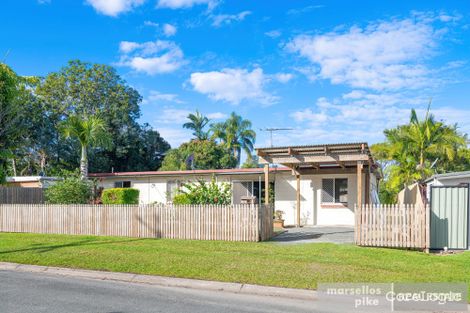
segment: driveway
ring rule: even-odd
[[[273,238],[272,240],[279,243],[284,244],[314,243],[334,243],[341,244],[354,242],[354,228],[351,226],[304,226],[306,227],[294,228],[286,228],[287,231]]]

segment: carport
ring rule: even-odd
[[[372,157],[367,143],[348,143],[346,144],[310,145],[302,146],[292,146],[261,148],[256,149],[260,164],[264,164],[264,178],[266,186],[269,181],[269,167],[273,164],[277,164],[282,165],[291,169],[292,174],[296,179],[296,226],[300,226],[301,194],[300,190],[301,178],[302,175],[333,174],[356,174],[357,198],[354,205],[361,206],[370,202],[371,196],[370,185],[371,173],[376,172],[377,166]],[[264,203],[269,204],[269,192],[266,187],[264,197]]]

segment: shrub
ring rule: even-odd
[[[181,204],[231,204],[231,189],[230,184],[226,183],[218,184],[213,177],[210,183],[200,180],[194,183],[188,183],[183,185],[179,190],[179,194],[176,195],[173,200],[178,196],[177,201],[181,201],[184,199],[185,203],[178,203]]]
[[[182,205],[192,204],[191,201],[190,197],[186,194],[184,193],[179,193],[181,194],[176,194],[173,199],[173,204]]]
[[[85,204],[89,203],[92,197],[92,187],[90,182],[82,180],[77,177],[70,177],[64,179],[47,188],[45,191],[46,202],[50,204]]]
[[[139,190],[132,188],[112,188],[103,190],[101,198],[103,204],[139,204]]]

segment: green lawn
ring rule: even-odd
[[[0,261],[30,264],[136,273],[266,285],[314,289],[318,282],[461,282],[470,283],[470,252],[447,256],[429,255],[419,252],[372,248],[363,248],[350,245],[320,244],[282,245],[268,242],[262,243],[240,243],[213,241],[194,241],[83,236],[22,234],[0,233]]]

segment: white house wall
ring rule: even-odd
[[[354,225],[354,209],[357,198],[357,174],[337,174],[327,175],[321,174],[319,175],[302,175],[300,185],[301,196],[300,215],[301,225]],[[294,225],[296,222],[296,177],[290,173],[284,173],[282,174],[277,174],[275,182],[275,208],[284,212],[285,225]],[[327,208],[323,206],[321,202],[322,186],[322,179],[327,178],[348,178],[348,203],[346,207]],[[377,188],[375,174],[371,174],[370,187],[371,192]],[[363,174],[363,190],[365,190],[365,174]],[[363,202],[365,201],[363,194]]]
[[[131,177],[108,177],[101,180],[98,185],[106,189],[110,188],[114,188],[114,183],[121,181],[131,181],[131,188],[139,189],[139,203],[143,204],[156,203],[166,203],[172,201],[168,199],[167,190],[167,183],[171,181],[186,182],[193,182],[199,180],[203,180],[207,182],[211,181],[213,176],[208,174],[209,175],[192,175],[170,176]],[[252,174],[248,174],[246,175],[219,175],[215,176],[216,182],[220,184],[225,183],[229,183],[232,181],[259,181],[259,179],[264,179],[264,175]]]
[[[301,221],[302,225],[354,225],[354,206],[357,200],[357,183],[356,174],[342,174],[326,175],[323,174],[319,175],[305,175],[301,176]],[[139,202],[143,204],[152,203],[167,203],[172,199],[167,199],[167,182],[172,181],[186,182],[200,180],[211,181],[212,175],[207,175],[158,176],[142,177],[109,177],[102,180],[99,185],[105,188],[113,188],[116,181],[131,181],[131,188],[135,188],[140,191]],[[275,209],[283,211],[286,225],[294,225],[296,222],[296,178],[289,172],[279,172],[275,174],[270,174],[270,180],[275,182]],[[348,178],[348,203],[347,207],[339,208],[323,208],[321,203],[322,181],[323,178]],[[264,174],[236,174],[229,175],[228,174],[215,176],[217,183],[240,181],[264,181]],[[371,193],[376,187],[376,179],[373,173],[370,180]],[[365,176],[363,178],[363,190],[365,190]]]

